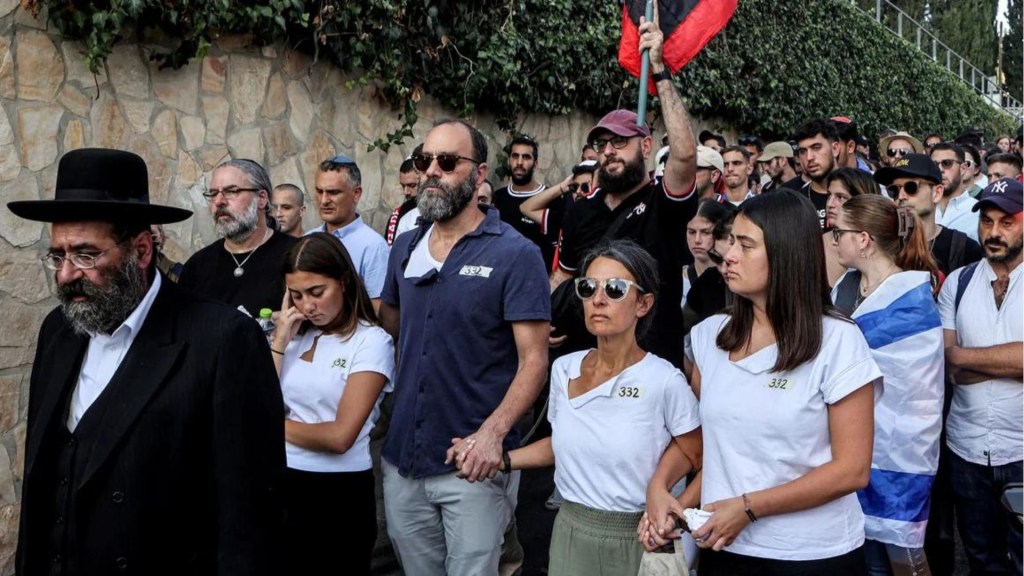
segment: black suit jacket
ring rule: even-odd
[[[151,575],[236,574],[280,574],[281,510],[279,487],[285,465],[283,400],[265,337],[253,320],[224,305],[198,299],[164,278],[159,292],[135,340],[108,385],[83,418],[101,418],[94,440],[79,445],[72,485],[74,508],[68,527],[69,539],[79,544],[73,552],[78,573],[92,575],[135,573]],[[22,506],[16,566],[21,575],[34,574],[52,560],[49,544],[53,521],[54,460],[64,426],[66,400],[75,386],[88,339],[73,332],[59,308],[49,314],[41,327],[31,379]]]

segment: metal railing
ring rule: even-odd
[[[943,66],[966,84],[993,107],[1000,109],[1013,117],[1018,124],[1024,122],[1024,105],[1000,87],[995,77],[988,75],[959,55],[918,22],[888,0],[875,0],[874,14],[864,8],[865,1],[851,0],[856,7],[894,34],[913,44],[937,63]]]

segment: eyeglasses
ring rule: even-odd
[[[619,301],[623,299],[628,295],[630,287],[635,287],[637,291],[642,293],[646,291],[634,282],[625,279],[617,278],[610,278],[603,281],[588,277],[583,277],[575,279],[575,290],[578,297],[582,300],[586,300],[592,298],[596,293],[599,287],[603,285],[604,292],[608,299],[612,301]]]
[[[903,156],[907,155],[913,152],[913,149],[899,148],[888,148],[887,153],[888,157],[893,158],[891,157]]]
[[[707,251],[708,258],[716,265],[721,265],[724,261],[724,257],[712,245]]]
[[[629,137],[615,135],[609,138],[596,138],[591,143],[596,152],[601,152],[605,149],[606,145],[610,143],[614,149],[622,149],[627,145],[630,139]]]
[[[834,241],[838,243],[843,233],[858,233],[865,232],[862,230],[832,228],[832,234]]]
[[[437,155],[419,154],[415,154],[412,158],[415,169],[419,172],[426,172],[436,158],[438,165],[443,172],[448,173],[454,171],[459,161],[463,160],[479,164],[479,160],[454,154],[441,154]]]
[[[947,169],[951,168],[954,164],[958,164],[962,163],[955,159],[945,159],[934,162],[943,169]]]
[[[41,257],[42,263],[50,270],[57,271],[62,269],[65,261],[70,261],[77,269],[91,269],[95,267],[99,259],[113,248],[113,247],[94,254],[86,253],[71,253],[63,256],[52,253],[48,253]]]
[[[920,184],[915,181],[909,181],[901,185],[892,184],[885,187],[890,197],[894,199],[898,198],[900,191],[902,190],[909,196],[916,196],[916,195],[924,184]]]
[[[590,190],[590,184],[586,182],[580,184],[574,182],[568,185],[567,190],[568,194],[572,195],[577,193],[577,189],[581,194],[588,194]]]
[[[231,200],[237,198],[242,192],[259,192],[261,188],[244,188],[231,187],[227,188],[217,189],[212,188],[201,194],[208,200],[214,200],[218,194],[222,194],[226,199]]]

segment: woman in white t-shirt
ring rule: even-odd
[[[701,549],[700,576],[731,574],[824,574],[840,576],[863,575],[864,516],[854,492],[869,483],[873,425],[873,385],[881,375],[859,328],[831,307],[818,217],[808,199],[793,192],[781,191],[745,200],[732,226],[730,248],[724,256],[726,281],[735,298],[729,314],[713,316],[693,329],[691,336],[695,365],[692,383],[699,397],[704,444],[703,468],[677,502],[665,489],[686,469],[674,451],[667,451],[649,487],[647,511],[657,530],[641,523],[640,532],[645,544],[662,542],[671,530],[670,512],[676,515],[699,502],[712,515],[693,535]]]
[[[696,399],[681,372],[665,360],[642,350],[636,341],[650,327],[658,283],[657,264],[645,250],[629,240],[615,240],[590,252],[581,265],[585,275],[575,280],[577,296],[582,300],[587,329],[597,337],[597,348],[563,356],[553,363],[548,415],[553,435],[510,453],[504,463],[513,469],[536,468],[556,464],[555,483],[564,499],[555,521],[551,539],[548,573],[564,576],[636,576],[643,551],[634,533],[644,507],[646,486],[666,448],[679,453],[687,468],[700,468],[701,438]]]
[[[929,572],[923,549],[929,512],[931,490],[938,467],[944,391],[944,343],[940,314],[934,298],[940,272],[931,255],[927,241],[913,208],[898,208],[893,201],[875,193],[852,198],[835,213],[832,241],[839,263],[851,269],[838,280],[832,294],[836,306],[855,320],[862,329],[884,377],[884,391],[876,405],[872,476],[869,486],[857,493],[866,517],[864,551],[870,576],[888,576],[909,569],[916,574]]]
[[[390,389],[394,368],[394,349],[391,337],[380,327],[365,288],[343,245],[332,234],[316,233],[301,238],[286,253],[284,267],[286,291],[271,346],[281,383],[286,409],[285,429],[287,465],[284,484],[286,561],[292,574],[317,574],[330,565],[343,567],[346,574],[370,574],[370,559],[377,532],[374,480],[368,436],[379,415],[380,401]]]

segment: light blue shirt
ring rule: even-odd
[[[386,276],[389,253],[389,247],[382,236],[364,223],[361,217],[357,214],[356,218],[350,223],[336,230],[331,234],[342,242],[365,285],[370,299],[380,298]],[[306,235],[317,232],[326,232],[326,223],[307,232]]]
[[[949,199],[945,211],[940,206],[936,206],[936,223],[944,227],[959,230],[975,241],[978,242],[978,232],[979,214],[972,211],[973,206],[977,203],[976,199],[970,196],[965,189],[959,196]]]

